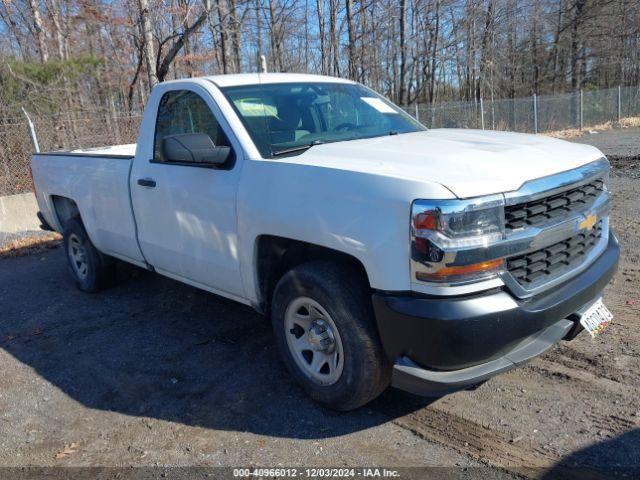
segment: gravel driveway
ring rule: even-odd
[[[594,133],[587,133],[581,136],[570,139],[573,142],[593,145],[600,149],[606,156],[627,157],[637,157],[640,153],[640,128],[630,128],[626,129],[615,129]]]
[[[560,344],[522,368],[494,378],[473,391],[461,392],[433,401],[390,390],[368,406],[344,415],[325,410],[307,399],[286,372],[277,355],[269,324],[252,309],[133,267],[121,266],[119,286],[97,295],[83,294],[73,287],[60,248],[36,255],[0,260],[0,432],[0,466],[49,465],[80,466],[347,466],[492,466],[494,470],[482,470],[484,476],[507,477],[514,475],[541,476],[545,470],[564,467],[603,468],[628,475],[640,474],[640,328],[640,182],[620,169],[611,179],[615,193],[613,223],[624,249],[619,272],[606,292],[605,301],[616,317],[606,333],[594,340],[583,333],[575,341]],[[463,476],[465,470],[449,470]]]

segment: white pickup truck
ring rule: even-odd
[[[153,90],[144,114],[137,144],[98,149],[34,154],[32,171],[43,227],[62,232],[71,273],[80,289],[93,293],[113,282],[116,258],[249,305],[272,319],[277,344],[292,375],[315,400],[342,411],[366,404],[390,384],[420,395],[439,395],[473,386],[536,357],[561,339],[570,339],[585,328],[594,335],[611,319],[600,295],[617,268],[619,245],[609,226],[608,161],[597,148],[534,135],[455,129],[427,129],[389,101],[360,84],[336,78],[294,74],[242,74],[163,82]]]

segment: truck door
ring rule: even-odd
[[[244,297],[237,251],[236,195],[239,178],[239,147],[219,121],[222,117],[213,99],[205,89],[196,84],[181,90],[167,90],[159,99],[155,98],[157,105],[149,104],[147,109],[156,109],[155,131],[146,133],[147,146],[139,145],[130,180],[132,204],[137,226],[139,244],[147,262],[160,273],[224,294],[240,297]],[[183,161],[167,160],[161,149],[163,138],[168,135],[195,134],[207,134],[215,146],[230,146],[231,150],[228,163],[221,165]],[[142,128],[149,127],[153,120],[146,122],[146,113]]]

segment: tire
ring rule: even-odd
[[[95,293],[114,284],[116,270],[116,263],[114,259],[99,252],[91,242],[82,223],[77,219],[71,219],[66,223],[63,235],[63,243],[70,272],[78,288],[85,292]]]
[[[313,261],[293,268],[280,279],[274,291],[271,312],[276,341],[288,370],[311,398],[332,409],[343,411],[355,409],[371,401],[386,389],[390,382],[392,366],[383,351],[375,325],[368,284],[355,268],[326,261]],[[311,348],[305,351],[305,341]],[[313,362],[319,354],[318,364]]]

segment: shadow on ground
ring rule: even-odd
[[[25,364],[72,398],[90,408],[148,417],[208,428],[242,431],[291,438],[321,438],[340,435],[374,426],[428,405],[430,400],[414,397],[391,389],[371,404],[354,412],[342,414],[326,410],[309,400],[292,380],[279,358],[268,322],[250,308],[133,267],[121,266],[119,286],[99,294],[91,295],[77,291],[68,274],[61,249],[28,257],[0,260],[0,347]]]
[[[583,480],[620,478],[640,478],[640,452],[637,447],[640,443],[640,429],[636,428],[616,437],[601,442],[595,443],[564,458],[543,476],[543,480],[561,479]]]

